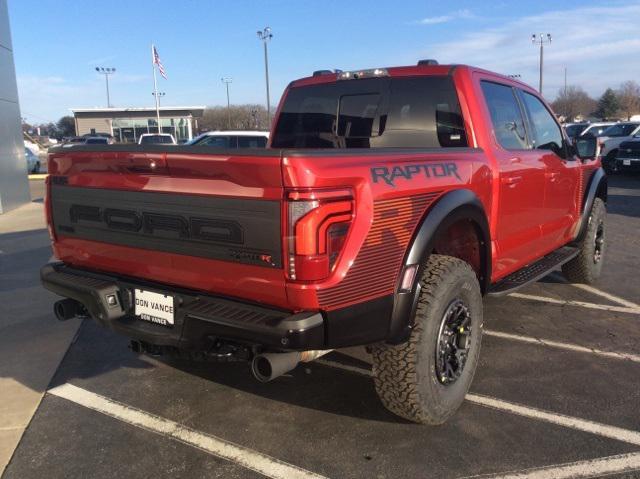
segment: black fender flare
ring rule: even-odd
[[[608,192],[608,181],[607,176],[602,167],[600,167],[594,171],[589,179],[589,183],[585,191],[582,203],[582,209],[581,216],[576,229],[576,233],[573,242],[575,244],[580,242],[586,233],[589,220],[589,216],[595,199],[597,197],[602,198],[606,203]]]
[[[488,290],[491,276],[491,238],[486,213],[479,198],[471,191],[467,189],[457,189],[444,194],[437,201],[425,214],[415,233],[405,256],[399,276],[394,297],[394,303],[387,342],[394,344],[406,341],[413,325],[413,321],[420,291],[419,281],[423,273],[429,256],[434,247],[438,233],[459,220],[467,219],[473,221],[481,241],[481,271],[480,284],[483,294]],[[405,267],[418,264],[418,268],[410,291],[400,291],[400,284]]]

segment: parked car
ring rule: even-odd
[[[581,122],[577,123],[567,123],[563,125],[566,133],[570,138],[575,138],[581,135],[584,130],[591,125],[587,122]]]
[[[599,137],[603,135],[606,130],[610,127],[616,124],[616,122],[596,122],[590,123],[587,127],[583,129],[579,136],[583,136],[590,135],[595,137]]]
[[[93,145],[79,145],[85,156],[57,147],[49,152],[57,177],[47,184],[47,218],[56,260],[40,270],[44,287],[64,297],[53,306],[58,320],[90,316],[95,322],[131,338],[133,351],[160,354],[182,354],[208,359],[248,361],[257,380],[269,381],[336,348],[367,345],[371,349],[373,383],[382,403],[394,414],[422,424],[441,424],[451,417],[463,402],[479,363],[483,325],[483,295],[504,296],[560,267],[570,282],[593,283],[601,275],[606,249],[606,216],[607,178],[595,157],[596,139],[580,137],[574,146],[567,138],[548,104],[535,89],[509,77],[465,65],[437,65],[422,62],[415,66],[323,73],[291,82],[282,96],[269,149],[253,151],[228,149],[192,154],[193,146],[153,147],[147,151],[163,152],[163,165],[157,165],[151,181],[148,168],[131,168],[132,162],[154,164],[134,147],[92,155]],[[279,386],[294,394],[295,378]],[[103,164],[127,174],[103,174]],[[329,382],[323,387],[336,395],[344,393]]]
[[[81,136],[74,136],[70,137],[63,137],[62,141],[62,145],[64,146],[76,144],[81,144],[85,142],[85,137]]]
[[[212,131],[201,134],[188,143],[189,145],[208,146],[223,148],[265,148],[268,142],[269,136],[269,132],[265,131]]]
[[[40,162],[39,157],[34,154],[30,149],[25,147],[25,155],[27,167],[28,172],[34,174],[39,172],[40,168]]]
[[[172,134],[164,133],[146,133],[139,136],[138,144],[142,145],[161,144],[165,144],[169,145],[171,144],[175,145],[177,144],[176,140]]]
[[[68,148],[76,145],[83,144],[111,144],[116,143],[114,139],[111,135],[107,134],[98,134],[94,135],[86,135],[75,137],[71,137],[64,140],[62,146]]]
[[[640,172],[640,139],[635,139],[637,140],[625,141],[619,145],[618,150],[613,168],[614,172]]]
[[[86,137],[84,143],[85,144],[114,144],[115,142],[113,138],[112,137],[102,136],[98,136],[92,137],[94,136],[90,137]]]
[[[616,158],[618,154],[619,145],[625,141],[632,139],[640,130],[640,122],[620,122],[610,127],[603,132],[602,136],[598,138],[598,143],[597,154],[601,159],[603,168],[608,174],[612,174],[616,172]]]

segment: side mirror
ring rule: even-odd
[[[597,142],[597,138],[593,136],[588,136],[586,137],[578,137],[574,144],[576,154],[580,159],[585,160],[593,160],[596,155]]]

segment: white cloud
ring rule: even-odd
[[[428,56],[435,57],[442,63],[466,63],[506,74],[520,74],[523,80],[537,86],[539,50],[531,41],[531,33],[552,33],[552,43],[544,47],[544,91],[547,97],[553,98],[564,83],[564,69],[567,68],[569,84],[581,86],[593,95],[599,96],[607,86],[616,87],[624,80],[640,78],[640,63],[636,54],[640,49],[640,31],[630,19],[640,16],[640,2],[629,5],[590,7],[552,11],[508,21],[499,26],[466,33],[457,39],[438,43],[430,47]],[[423,51],[418,57],[426,56]]]
[[[463,19],[472,18],[472,13],[467,9],[462,9],[464,10],[459,10],[446,15],[436,16],[423,18],[415,23],[423,25],[429,25],[440,24],[450,22],[457,19]]]

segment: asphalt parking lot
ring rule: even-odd
[[[573,477],[640,477],[640,215],[640,176],[623,176],[610,179],[607,254],[604,276],[592,287],[570,285],[555,273],[511,296],[485,300],[485,334],[480,364],[468,399],[454,418],[440,428],[411,425],[387,412],[376,397],[364,351],[335,352],[317,362],[298,367],[293,373],[266,385],[252,379],[247,364],[195,363],[136,355],[129,350],[128,341],[86,320],[79,329],[4,474],[5,478],[109,477],[266,477],[401,478],[523,477],[540,478]],[[9,309],[29,299],[20,288],[40,294],[29,310],[13,309],[46,323],[55,321],[50,309],[55,297],[38,289],[37,268],[50,257],[45,229],[33,231],[29,244],[0,234],[0,248],[11,274],[28,270],[20,284],[0,282]],[[31,181],[35,201],[42,195],[42,183]]]

